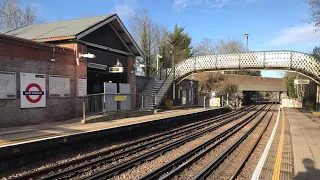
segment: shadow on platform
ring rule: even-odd
[[[296,175],[294,179],[297,180],[319,180],[320,178],[320,170],[315,168],[315,164],[314,161],[308,158],[305,158],[303,161],[304,167],[306,168],[307,172],[300,172]]]

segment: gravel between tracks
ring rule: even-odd
[[[84,178],[89,176],[96,172],[98,172],[115,165],[123,162],[128,161],[135,158],[140,156],[146,153],[162,147],[163,146],[179,140],[184,138],[189,135],[188,134],[186,135],[180,136],[177,138],[170,139],[170,140],[160,144],[156,146],[151,147],[137,153],[127,156],[121,158],[116,160],[111,163],[104,164],[101,166],[99,166],[95,169],[91,169],[88,171],[84,173],[77,177],[78,178]],[[197,131],[192,131],[194,132],[198,132],[201,130],[195,130]],[[210,127],[214,125],[209,126]]]
[[[280,106],[276,106],[274,109],[275,112],[274,113],[269,125],[259,142],[252,154],[250,156],[244,167],[237,178],[235,179],[240,180],[244,180],[251,179],[251,178],[256,167],[257,166],[260,159],[267,143],[269,139],[275,124],[277,116],[277,112],[276,112],[279,107]]]
[[[270,117],[272,113],[273,112],[269,111],[261,123],[257,126],[253,132],[251,132],[249,136],[237,147],[228,157],[217,169],[214,173],[209,176],[208,179],[230,179],[234,174],[237,169],[241,166],[242,160],[247,157],[247,154],[251,149],[255,142],[259,137],[262,132],[266,126]]]
[[[201,158],[186,169],[181,173],[178,175],[173,178],[175,179],[183,180],[188,179],[192,179],[192,177],[193,177],[204,168],[214,159],[218,156],[225,150],[234,142],[248,130],[257,122],[257,118],[254,118],[256,119],[252,121],[245,126],[239,131],[233,135],[224,142],[217,147],[212,150],[203,157]],[[257,116],[260,117],[261,115]]]
[[[193,148],[210,139],[216,135],[231,127],[241,120],[239,120],[239,119],[237,120],[232,122],[212,132],[194,140],[187,143],[164,154],[150,161],[144,163],[135,167],[130,169],[127,171],[112,178],[114,180],[133,179],[137,179],[141,177],[147,173],[159,167],[163,164],[179,156]],[[252,113],[248,113],[248,114],[244,116],[246,117]]]
[[[70,152],[59,157],[54,157],[50,159],[43,160],[38,163],[26,166],[20,169],[9,172],[2,174],[3,177],[0,176],[0,179],[4,180],[8,180],[27,174],[44,169],[46,169],[57,165],[76,160],[95,154],[101,153],[117,147],[127,143],[132,142],[139,140],[143,138],[153,137],[163,132],[165,132],[164,131],[148,135],[143,137],[138,137],[137,139],[121,141],[109,143],[103,144],[105,145],[100,145],[83,150]],[[170,130],[177,129],[191,124],[187,124],[185,125],[170,129]],[[143,144],[142,142],[138,145]],[[165,136],[161,136],[161,138],[163,137]]]

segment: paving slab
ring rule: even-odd
[[[292,139],[292,145],[294,164],[294,179],[301,180],[320,180],[320,171],[319,167],[320,163],[320,125],[319,121],[315,120],[314,118],[310,117],[310,114],[301,111],[297,109],[285,109],[285,114],[287,118],[290,125],[290,131]]]
[[[283,116],[282,111],[280,114],[279,121],[274,138],[272,142],[271,147],[269,151],[265,162],[263,167],[262,168],[261,173],[259,177],[260,180],[278,179],[285,180],[291,180],[293,176],[293,160],[291,140],[289,124],[286,118],[284,117]],[[283,131],[283,139],[282,154],[279,154],[279,158],[277,153],[278,153],[281,140],[281,131]],[[277,158],[282,160],[277,162]],[[277,174],[275,170],[277,168],[278,172]],[[278,162],[279,166],[276,166]]]

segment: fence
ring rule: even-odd
[[[302,104],[301,99],[297,98],[282,98],[281,102],[281,106],[287,108],[302,108]]]
[[[234,97],[228,97],[228,98],[223,96],[221,97],[213,97],[209,94],[203,95],[204,94],[200,94],[198,100],[198,106],[201,107],[223,107],[229,105],[233,105],[235,106],[236,101]]]
[[[109,94],[101,93],[99,94],[91,94],[83,97],[83,116],[102,114],[118,112],[127,111],[134,111],[141,110],[143,107],[143,98],[149,98],[140,93],[136,94]]]

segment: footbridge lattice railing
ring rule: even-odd
[[[152,101],[153,106],[159,104],[173,81],[178,81],[192,74],[203,71],[218,71],[222,70],[226,71],[233,70],[248,70],[252,69],[257,70],[288,70],[297,72],[307,76],[319,84],[320,80],[319,76],[320,74],[320,61],[309,55],[304,53],[293,51],[259,51],[255,52],[234,53],[224,54],[216,54],[191,57],[179,63],[175,66],[174,71],[169,73],[165,80],[160,81],[155,78],[151,81],[146,92],[153,92],[153,94],[156,98]],[[159,84],[159,82],[164,84]]]

